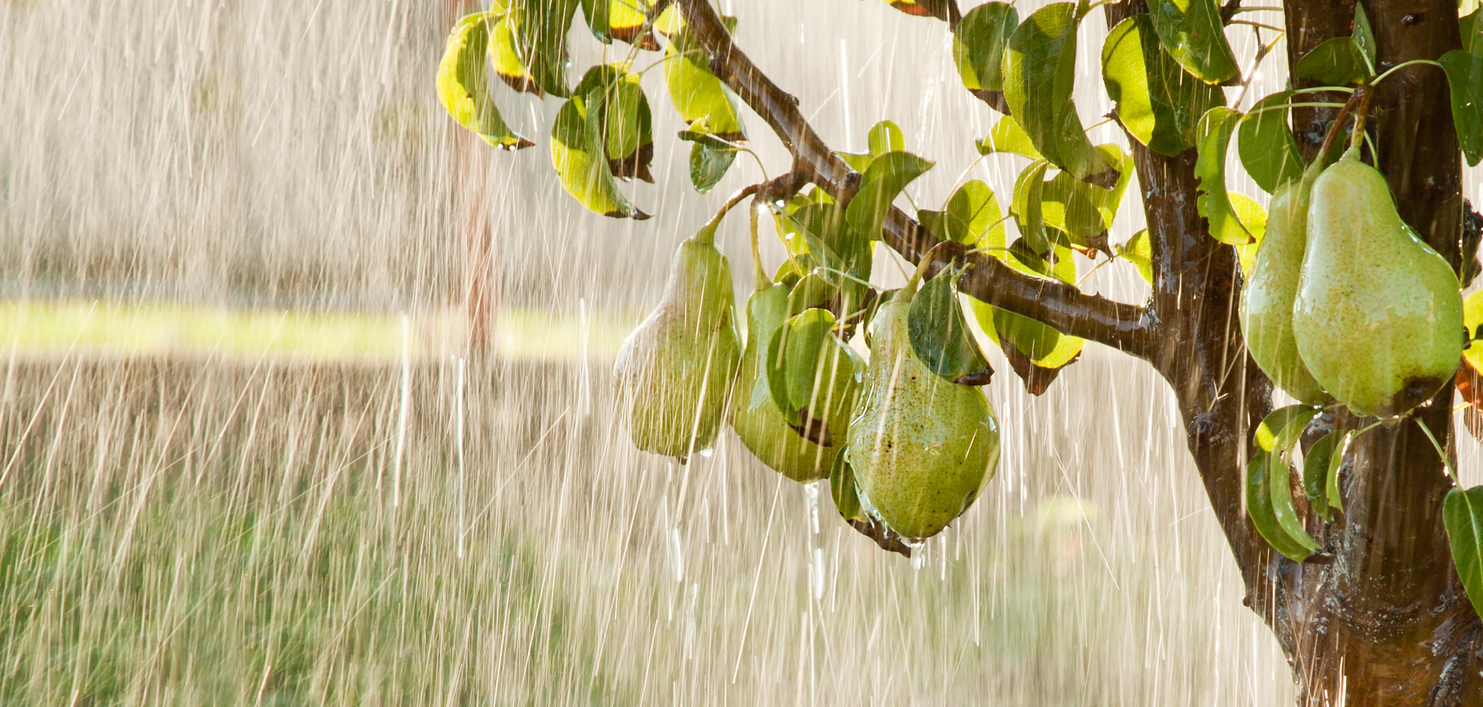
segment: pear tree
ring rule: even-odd
[[[557,178],[580,205],[611,218],[647,219],[622,184],[649,176],[654,154],[651,98],[679,115],[693,187],[710,192],[761,130],[744,122],[745,105],[793,156],[789,172],[738,191],[675,256],[664,299],[626,341],[613,372],[623,416],[640,449],[682,458],[707,449],[728,424],[760,462],[797,482],[827,482],[842,520],[885,550],[905,553],[967,512],[998,468],[999,420],[980,389],[994,373],[967,326],[970,316],[1000,349],[1030,394],[1043,394],[1091,341],[1149,363],[1172,387],[1195,466],[1245,584],[1246,604],[1268,624],[1291,662],[1301,704],[1483,705],[1483,487],[1463,489],[1455,466],[1454,400],[1470,433],[1483,436],[1483,298],[1461,294],[1477,275],[1480,217],[1462,197],[1462,167],[1483,160],[1483,26],[1475,0],[1324,0],[1243,6],[1242,0],[1080,0],[1033,7],[969,0],[885,0],[907,21],[938,25],[965,90],[999,114],[985,137],[963,148],[1020,167],[1011,194],[968,180],[940,202],[903,210],[896,198],[934,163],[908,150],[901,129],[884,120],[871,129],[867,153],[841,153],[822,140],[784,85],[800,77],[764,75],[732,37],[736,24],[766,17],[723,17],[708,0],[500,0],[454,25],[435,85],[452,118],[496,148],[521,151],[539,141],[516,133],[502,117],[519,91],[564,99],[547,141]],[[1122,141],[1094,145],[1072,99],[1079,57],[1093,56]],[[712,242],[721,219],[744,203],[751,217],[753,293],[737,308],[729,263]],[[1122,302],[1081,290],[1078,260],[1129,268],[1150,285],[1146,302]],[[918,266],[905,288],[884,290],[870,270],[879,246]],[[583,25],[620,60],[573,71],[568,50]],[[786,238],[788,257],[778,270],[763,268],[756,243],[764,224]],[[1250,90],[1260,65],[1285,60],[1288,85],[1266,96]],[[663,98],[642,84],[634,60],[646,51],[663,60]],[[1120,211],[1140,207],[1147,228],[1114,243],[1110,228]],[[1230,163],[1270,196],[1270,213],[1231,186]],[[1106,24],[1102,46],[1077,45],[1084,22]],[[1240,34],[1255,38],[1254,51],[1235,51]],[[868,362],[849,345],[868,345]]]

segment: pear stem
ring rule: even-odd
[[[1420,420],[1417,419],[1415,421],[1427,437],[1443,462],[1445,470],[1448,475],[1458,487],[1462,486],[1459,478],[1449,459],[1431,430]]]
[[[920,260],[915,271],[896,297],[905,303],[911,301],[918,287],[920,280],[924,277],[927,270],[934,261],[936,253],[943,245],[953,241],[942,241],[929,249]]]
[[[714,216],[691,238],[695,241],[713,246],[715,233],[722,220],[730,210],[762,188],[763,184],[752,184],[742,188],[728,199]]]
[[[1350,149],[1358,151],[1363,143],[1365,136],[1365,124],[1375,91],[1369,86],[1363,86],[1355,92],[1355,97],[1359,99],[1359,104],[1355,112],[1355,126],[1350,137]]]
[[[1325,136],[1324,140],[1315,158],[1315,163],[1321,164],[1326,161],[1335,138],[1358,102],[1363,99],[1363,95],[1368,92],[1368,86],[1360,86],[1339,111]]]

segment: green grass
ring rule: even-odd
[[[368,360],[383,361],[400,359],[404,352],[417,359],[460,351],[465,326],[458,310],[415,312],[405,320],[397,314],[250,309],[100,301],[0,300],[0,348],[11,348],[28,355],[61,355],[69,351],[131,356],[188,355],[257,358],[262,357],[330,361]],[[514,309],[500,311],[495,318],[495,343],[498,355],[519,360],[566,360],[613,355],[638,317],[629,312],[593,312],[584,327],[581,315]]]

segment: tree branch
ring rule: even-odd
[[[1095,341],[1145,359],[1150,355],[1155,331],[1143,308],[1080,292],[1075,286],[1020,273],[996,258],[971,253],[966,259],[970,269],[960,282],[960,289],[972,297],[1017,314],[1032,317],[1064,333]],[[841,203],[848,203],[858,189],[859,176],[827,146],[799,111],[796,99],[773,83],[734,43],[715,12],[705,0],[678,0],[691,35],[710,52],[711,70],[768,123],[794,157],[793,171],[822,188]],[[882,240],[913,264],[941,241],[899,209],[893,207],[884,222]],[[928,268],[931,275],[952,261],[940,258]]]

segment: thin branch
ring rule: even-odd
[[[1063,332],[1107,345],[1145,359],[1152,354],[1154,332],[1143,308],[1080,292],[1074,285],[1022,274],[996,258],[946,247],[944,255],[929,266],[930,275],[957,259],[968,264],[970,270],[960,281],[961,290],[972,297],[1017,314],[1032,317]],[[860,177],[816,133],[798,109],[797,100],[770,81],[734,43],[713,9],[703,0],[678,0],[691,35],[710,52],[711,70],[768,123],[794,157],[792,172],[824,189],[840,203],[848,203],[858,190]],[[893,207],[884,223],[882,237],[885,243],[914,264],[941,241],[899,209]]]

